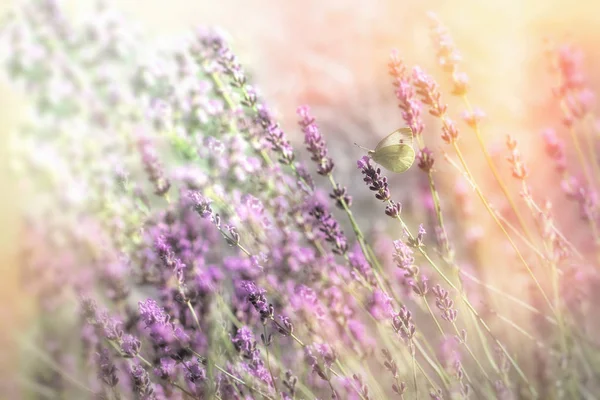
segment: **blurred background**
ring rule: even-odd
[[[444,78],[436,65],[428,28],[427,11],[434,11],[448,28],[463,56],[462,70],[469,74],[472,84],[471,101],[488,115],[483,130],[490,148],[503,145],[506,132],[517,137],[530,165],[543,158],[539,132],[543,128],[558,124],[550,102],[551,84],[544,57],[544,38],[573,42],[585,50],[588,75],[595,84],[600,76],[593,73],[600,63],[596,45],[600,39],[600,3],[595,1],[574,2],[565,0],[484,0],[461,0],[450,2],[442,0],[308,0],[296,1],[184,0],[156,1],[121,0],[107,3],[124,14],[127,20],[158,40],[169,40],[190,31],[197,25],[218,25],[228,32],[236,52],[263,94],[278,113],[291,140],[298,144],[302,141],[296,122],[295,108],[303,103],[311,104],[345,180],[358,180],[354,163],[362,153],[351,144],[355,141],[372,148],[379,139],[399,126],[401,122],[386,66],[390,50],[396,47],[409,66],[421,65],[444,83]],[[8,138],[24,117],[24,94],[12,89],[4,76],[0,76],[0,323],[13,329],[0,329],[2,368],[1,374],[5,377],[14,370],[15,352],[5,345],[11,332],[26,324],[31,315],[26,298],[20,294],[17,255],[18,244],[27,240],[21,233],[18,212],[19,195],[8,167]],[[64,4],[74,17],[93,3],[86,0],[65,0]],[[15,0],[0,0],[0,19],[19,2]],[[545,167],[534,168],[540,186],[549,184]],[[398,185],[391,185],[401,198],[411,197]],[[429,128],[423,135],[438,138],[440,132]],[[454,182],[446,181],[441,186],[452,187]],[[393,179],[411,180],[411,176]],[[475,157],[473,163],[483,163]]]

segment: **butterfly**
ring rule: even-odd
[[[368,151],[368,156],[375,162],[391,172],[400,173],[407,171],[412,165],[415,159],[415,152],[413,146],[413,134],[411,128],[410,127],[400,128],[391,133],[380,141],[374,150],[370,150],[358,145],[356,145]]]

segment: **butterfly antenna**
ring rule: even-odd
[[[354,145],[355,145],[360,148],[362,149],[370,152],[372,150],[359,145],[355,142],[354,141]]]

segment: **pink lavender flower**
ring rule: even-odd
[[[442,313],[442,318],[447,321],[452,322],[456,321],[457,315],[457,311],[454,307],[454,302],[450,299],[448,291],[444,289],[439,285],[437,285],[432,288],[432,292],[435,294],[436,300],[436,305]]]
[[[465,111],[462,113],[462,117],[465,122],[472,128],[476,127],[485,116],[485,114],[481,109],[477,108],[472,111]]]
[[[456,96],[463,96],[467,93],[469,80],[467,74],[458,70],[458,66],[462,58],[457,49],[447,29],[442,24],[438,18],[433,12],[428,14],[431,24],[431,38],[436,50],[437,63],[444,71],[451,75],[453,84],[452,94]]]
[[[415,260],[413,251],[404,241],[400,240],[396,240],[394,243],[395,251],[394,256],[394,260],[399,268],[406,270],[410,269],[414,264]]]
[[[559,48],[557,52],[557,67],[562,78],[562,85],[560,89],[560,94],[563,94],[568,91],[575,91],[582,88],[585,82],[585,79],[582,66],[584,57],[582,50],[569,45],[566,45]]]
[[[557,172],[562,173],[566,170],[566,157],[565,153],[564,142],[560,139],[558,137],[553,129],[547,129],[542,132],[542,137],[544,141],[546,154],[554,161]]]
[[[416,328],[412,320],[412,313],[404,306],[402,306],[397,314],[393,316],[392,321],[392,325],[394,329],[401,337],[401,338],[407,342],[411,342],[416,332]]]
[[[440,117],[446,114],[447,104],[442,103],[440,90],[437,83],[419,67],[414,67],[412,73],[412,78],[416,89],[416,93],[420,98],[423,104],[429,106],[429,113],[436,117]]]
[[[426,147],[420,149],[417,155],[417,160],[418,166],[423,172],[428,173],[432,170],[435,160],[433,156],[433,152]]]
[[[521,158],[520,152],[518,151],[516,138],[515,139],[509,135],[507,137],[507,146],[510,152],[510,156],[507,158],[512,168],[512,173],[513,177],[519,180],[525,180],[528,174],[527,169]]]
[[[406,69],[404,63],[399,59],[398,52],[396,50],[392,51],[388,65],[389,74],[393,77],[393,84],[395,88],[395,93],[399,103],[399,107],[402,111],[402,116],[405,122],[411,129],[414,135],[420,135],[424,128],[424,124],[421,118],[421,109],[420,105],[416,99],[414,91],[409,78],[406,73]]]

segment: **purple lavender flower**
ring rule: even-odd
[[[279,154],[279,162],[285,165],[291,165],[295,158],[294,154],[293,149],[290,143],[285,137],[283,130],[278,125],[280,124],[272,123],[266,128],[267,136],[267,140],[271,145],[274,151]]]
[[[249,327],[243,326],[237,332],[235,336],[231,339],[233,343],[237,350],[245,353],[249,353],[253,349],[255,341],[254,339],[254,335]]]
[[[390,200],[391,196],[390,192],[388,188],[387,178],[382,176],[381,175],[381,169],[379,168],[376,169],[372,167],[369,157],[363,156],[357,163],[358,168],[361,169],[361,173],[365,176],[363,180],[369,187],[371,191],[377,192],[375,196],[378,199],[382,201],[386,201]]]
[[[169,190],[171,185],[169,180],[165,176],[162,165],[160,163],[155,149],[147,136],[141,136],[138,140],[138,147],[144,167],[150,181],[154,186],[156,194],[160,196],[165,195]]]
[[[206,371],[198,361],[194,359],[194,361],[185,362],[185,376],[186,380],[196,387],[200,386],[204,384],[207,378]]]
[[[189,192],[189,196],[192,202],[192,205],[195,211],[203,218],[207,218],[212,215],[212,210],[210,206],[211,200],[203,196],[200,192],[196,191],[191,191],[193,192]]]
[[[272,305],[268,302],[266,297],[264,294],[265,290],[257,287],[255,283],[250,281],[245,281],[241,283],[241,287],[246,291],[248,300],[260,314],[263,324],[268,319],[272,319],[274,315],[274,310]]]
[[[117,369],[110,357],[108,350],[102,347],[96,358],[98,370],[98,376],[100,380],[110,387],[114,387],[118,384],[119,380],[117,373]]]
[[[433,156],[433,152],[426,147],[423,148],[418,151],[417,157],[418,166],[422,171],[426,173],[430,173],[434,164],[435,160]]]
[[[312,346],[307,346],[304,348],[305,358],[308,364],[312,369],[313,373],[314,373],[322,379],[328,382],[329,378],[325,372],[325,368],[319,360],[315,354],[317,350]]]
[[[388,205],[386,205],[385,214],[393,218],[397,218],[400,216],[402,208],[402,204],[400,203],[396,203],[392,200],[391,199]]]
[[[298,116],[301,118],[299,122],[305,135],[304,142],[308,151],[311,155],[311,160],[316,162],[318,166],[317,172],[321,175],[326,176],[332,172],[334,168],[334,164],[328,154],[326,143],[319,130],[314,118],[310,114],[310,109],[307,105],[298,107],[297,112]]]
[[[141,347],[141,343],[135,336],[128,334],[123,336],[121,343],[121,351],[125,358],[134,358],[139,352]]]
[[[169,316],[165,312],[165,310],[161,307],[152,299],[148,299],[140,302],[138,304],[140,316],[146,327],[150,327],[156,324],[165,325],[169,323]]]
[[[336,206],[341,209],[344,209],[344,203],[346,207],[350,207],[352,203],[352,197],[348,193],[346,187],[343,187],[336,183],[336,187],[332,190],[334,191],[330,194],[330,198],[336,200]]]
[[[154,369],[154,374],[161,379],[168,380],[172,379],[176,371],[176,361],[169,357],[170,358],[161,358],[160,360]]]
[[[186,266],[175,254],[171,247],[167,242],[166,237],[160,236],[155,239],[155,245],[156,251],[158,255],[163,262],[166,267],[174,272],[175,276],[177,276],[179,284],[183,284],[184,268],[185,270]]]
[[[333,253],[343,255],[348,251],[348,246],[347,241],[337,221],[333,217],[322,205],[317,203],[313,207],[310,212],[310,215],[318,221],[320,231],[325,234],[325,240],[333,245]]]
[[[100,326],[103,331],[105,337],[109,340],[120,340],[123,334],[122,323],[116,318],[109,316],[108,312],[104,312],[99,315],[98,321]]]
[[[140,365],[134,365],[130,370],[130,375],[132,379],[133,386],[133,390],[136,394],[140,400],[156,400],[156,396],[154,392],[154,388],[149,376],[148,372]]]

